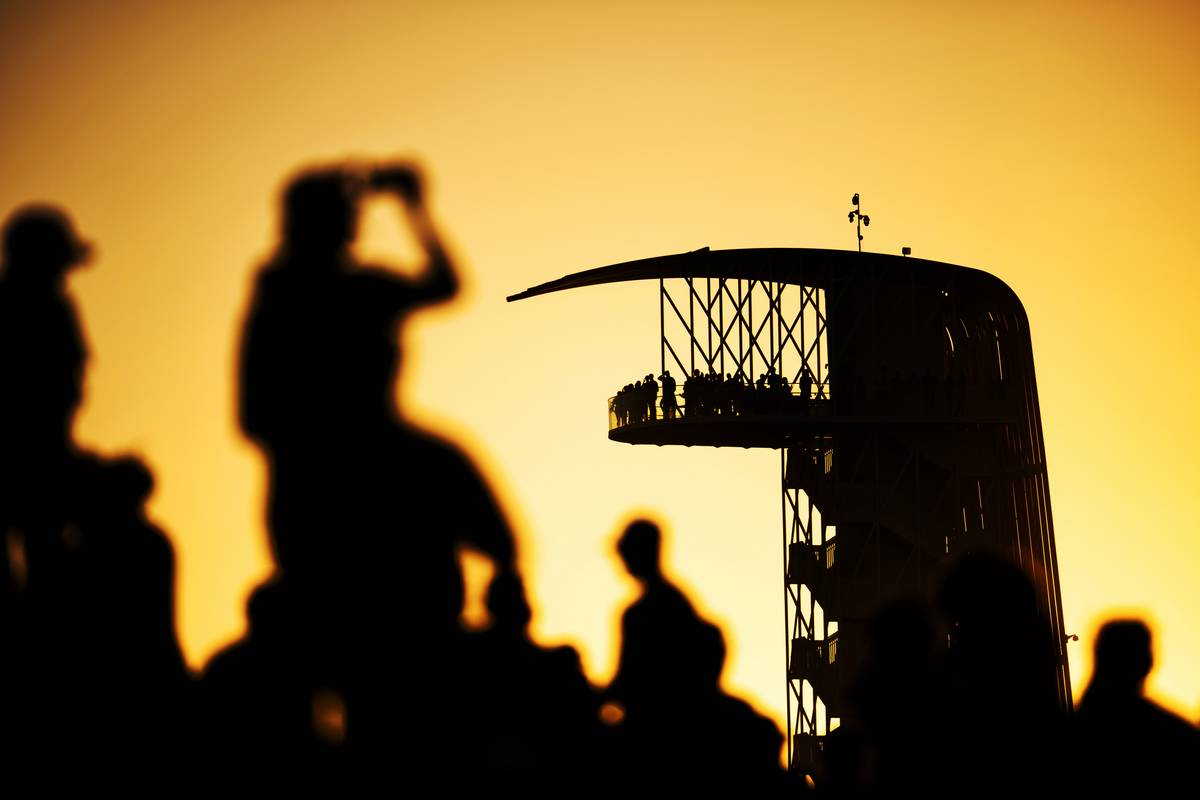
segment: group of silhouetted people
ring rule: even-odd
[[[65,278],[91,254],[64,213],[51,206],[27,206],[8,218],[0,281],[0,608],[0,721],[6,777],[81,786],[154,784],[166,772],[191,775],[194,786],[356,791],[408,788],[448,795],[507,790],[540,796],[623,792],[754,796],[795,793],[805,786],[780,766],[782,735],[773,722],[719,688],[726,653],[724,637],[663,574],[659,528],[642,519],[626,527],[617,550],[643,593],[622,615],[619,671],[606,689],[590,684],[572,647],[542,648],[528,635],[531,615],[510,524],[470,459],[452,445],[403,423],[393,403],[401,329],[410,313],[455,296],[457,275],[427,208],[420,174],[408,165],[308,170],[290,181],[283,195],[279,247],[257,275],[245,322],[239,366],[238,418],[242,430],[264,453],[269,474],[266,523],[277,570],[248,600],[246,636],[216,655],[199,679],[187,674],[174,629],[174,559],[170,543],[144,515],[153,477],[136,458],[104,458],[81,450],[70,438],[88,354]],[[856,720],[830,737],[817,784],[833,793],[960,785],[1002,768],[1006,787],[1022,769],[1051,769],[1063,741],[1098,772],[1122,764],[1111,785],[1135,787],[1179,770],[1195,752],[1195,730],[1140,698],[1148,667],[1149,637],[1131,623],[1102,633],[1095,680],[1073,720],[1053,695],[1051,649],[1037,631],[1037,606],[1016,569],[984,560],[948,579],[941,598],[950,646],[940,643],[927,611],[915,606],[892,608],[874,624],[872,651],[855,693]],[[399,199],[427,261],[414,277],[355,262],[350,254],[362,199],[381,192]],[[688,416],[759,413],[798,396],[772,369],[754,383],[696,370],[682,387]],[[478,631],[463,628],[464,586],[457,555],[462,546],[484,553],[496,567],[485,598],[491,624]],[[619,392],[614,411],[622,424],[655,420],[659,383],[649,375]],[[678,417],[675,379],[663,370],[662,418]],[[899,705],[915,688],[930,698],[930,707],[917,715]],[[814,384],[806,369],[799,378],[799,401],[808,403]],[[1121,748],[1136,729],[1142,737],[1132,749]]]
[[[641,380],[627,384],[613,397],[611,409],[616,418],[617,426],[657,420],[656,407],[658,403],[659,385],[652,374],[648,374]],[[659,377],[663,387],[661,406],[663,419],[673,419],[677,411],[675,396],[675,382],[667,370]]]
[[[269,473],[266,520],[276,571],[248,600],[246,636],[216,655],[199,678],[188,674],[174,629],[174,562],[171,544],[144,514],[152,476],[135,458],[107,459],[82,451],[71,441],[71,426],[81,401],[88,349],[65,281],[69,271],[87,262],[91,251],[62,211],[46,204],[21,208],[5,223],[0,298],[0,526],[6,540],[0,554],[0,722],[6,774],[71,786],[150,785],[167,773],[194,774],[194,785],[341,789],[430,786],[447,793],[504,788],[542,795],[587,786],[617,790],[635,780],[668,782],[679,770],[660,745],[667,736],[662,661],[683,656],[664,647],[662,635],[684,637],[694,649],[669,675],[669,686],[694,685],[696,701],[754,729],[760,749],[752,760],[767,782],[781,779],[778,732],[774,724],[722,694],[717,686],[724,655],[720,632],[691,613],[670,617],[671,630],[653,633],[663,579],[657,567],[657,531],[647,522],[630,527],[630,569],[647,585],[647,621],[624,647],[618,693],[591,686],[573,648],[540,648],[527,633],[531,616],[509,522],[470,459],[453,446],[403,423],[393,403],[400,329],[411,312],[455,295],[457,276],[425,204],[420,174],[405,164],[370,169],[339,167],[306,171],[288,183],[283,196],[279,247],[257,275],[245,322],[239,366],[238,420],[244,433],[264,452]],[[354,261],[350,254],[362,200],[374,192],[398,198],[427,259],[414,278]],[[481,632],[463,628],[464,587],[457,554],[464,545],[487,556],[496,568],[486,598],[491,623]],[[749,745],[729,734],[730,753]]]
[[[932,598],[903,597],[886,604],[867,622],[863,658],[848,688],[843,724],[827,736],[821,754],[809,767],[822,793],[834,796],[1020,796],[1028,792],[1091,797],[1156,797],[1189,792],[1191,766],[1200,754],[1200,731],[1144,697],[1144,682],[1152,666],[1149,629],[1140,620],[1115,620],[1104,625],[1097,636],[1093,677],[1075,713],[1068,712],[1055,668],[1066,644],[1054,642],[1031,580],[1020,568],[991,552],[967,553],[950,565]]]
[[[26,207],[9,219],[3,234],[3,271],[0,275],[0,529],[5,537],[0,556],[0,670],[2,737],[6,777],[27,769],[51,786],[88,776],[122,775],[129,769],[129,751],[161,768],[176,763],[181,755],[177,741],[186,734],[180,711],[190,685],[174,631],[174,561],[169,541],[145,516],[143,505],[152,487],[151,473],[134,458],[104,458],[81,450],[71,440],[71,424],[81,401],[87,350],[75,309],[66,291],[67,273],[89,261],[90,251],[62,212],[48,205]],[[71,770],[37,771],[59,758],[72,763]]]
[[[803,415],[808,413],[810,400],[825,400],[824,387],[816,385],[811,372],[804,366],[794,383],[789,383],[771,367],[752,383],[740,373],[721,374],[713,370],[703,374],[697,367],[684,381],[681,407],[676,397],[676,382],[667,369],[658,378],[662,386],[661,401],[659,397],[659,384],[651,373],[638,382],[627,384],[614,396],[611,405],[616,427],[637,423],[672,420],[683,417],[743,416],[777,414]],[[661,417],[656,414],[656,405],[661,408]]]

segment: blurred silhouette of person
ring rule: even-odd
[[[719,686],[727,651],[721,630],[715,625],[704,623],[697,638],[694,693],[685,714],[678,722],[682,731],[686,731],[686,752],[680,754],[685,760],[676,763],[676,769],[692,773],[692,777],[683,779],[684,784],[691,782],[697,789],[728,796],[776,796],[788,784],[779,760],[784,737],[773,721],[759,713],[744,701],[724,693]]]
[[[661,566],[661,532],[653,522],[640,519],[629,524],[616,545],[627,571],[642,584],[642,595],[623,612],[621,627],[622,639],[618,670],[606,693],[609,700],[624,708],[619,754],[628,782],[637,783],[636,790],[754,790],[776,786],[784,779],[778,763],[783,738],[774,724],[741,701],[723,694],[718,686],[725,659],[725,643],[719,628],[701,619],[686,596],[664,576]]]
[[[1188,794],[1187,785],[1195,786],[1194,768],[1200,753],[1200,734],[1188,722],[1144,697],[1144,684],[1153,666],[1151,631],[1142,621],[1134,619],[1110,620],[1100,629],[1095,645],[1094,672],[1077,712],[1080,779],[1090,793],[1110,796],[1163,796],[1176,793]]]
[[[584,675],[579,655],[572,647],[541,648],[531,640],[528,630],[532,615],[521,580],[514,572],[497,574],[488,588],[486,601],[491,620],[489,629],[473,635],[469,660],[488,681],[475,700],[475,715],[488,721],[487,732],[475,739],[463,768],[471,771],[477,786],[492,792],[510,790],[541,796],[564,793],[584,775],[595,774],[596,763],[600,763],[606,732],[599,722],[599,697]],[[588,778],[592,789],[597,788],[596,777]]]
[[[249,638],[216,657],[205,675],[215,742],[223,743],[230,762],[268,776],[296,767],[291,777],[300,786],[307,777],[340,779],[352,772],[362,781],[403,771],[409,777],[434,774],[460,756],[467,731],[460,699],[463,588],[455,551],[464,542],[492,558],[501,573],[515,570],[515,549],[508,523],[474,465],[457,448],[405,424],[395,408],[393,387],[399,362],[399,334],[409,312],[454,296],[458,280],[425,204],[420,176],[410,165],[389,165],[364,172],[338,168],[305,172],[291,181],[284,194],[282,236],[278,252],[258,277],[246,322],[240,369],[239,413],[243,431],[263,449],[269,465],[268,528],[278,573],[249,600]],[[415,278],[355,263],[348,249],[355,238],[360,201],[371,191],[399,198],[428,262]],[[327,731],[318,722],[317,706],[333,708],[340,723]]]
[[[75,765],[75,770],[51,775],[52,780],[71,781],[84,776],[138,784],[144,758],[166,768],[183,754],[188,681],[174,631],[174,554],[164,535],[146,519],[142,506],[152,487],[151,474],[133,458],[110,460],[80,451],[71,440],[71,424],[80,404],[87,352],[78,318],[66,287],[66,274],[87,261],[91,252],[62,211],[46,204],[21,208],[8,219],[3,232],[4,262],[0,286],[0,445],[0,529],[6,537],[0,557],[0,613],[6,645],[0,656],[4,698],[3,737],[11,771],[36,770],[44,757]]]
[[[945,691],[939,664],[936,626],[927,603],[914,599],[900,599],[883,606],[867,623],[867,654],[849,693],[850,712],[827,738],[821,761],[820,788],[824,794],[836,796],[890,795],[941,796],[951,791],[942,781],[944,772],[940,760],[947,745],[943,742],[946,711],[943,705]]]
[[[940,609],[950,640],[945,665],[945,728],[954,733],[946,740],[944,776],[957,791],[981,788],[1002,793],[1025,789],[1030,775],[1038,776],[1039,786],[1051,789],[1061,788],[1068,779],[1062,767],[1069,752],[1066,711],[1059,702],[1057,683],[1057,649],[1031,580],[1014,563],[985,551],[965,553],[946,573],[939,592]]]
[[[653,713],[654,709],[643,710],[638,704],[677,701],[670,695],[677,675],[688,673],[686,659],[691,656],[697,630],[704,624],[685,595],[664,576],[660,565],[661,535],[658,525],[646,520],[637,520],[627,526],[618,542],[618,552],[627,570],[642,586],[642,594],[622,615],[622,643],[618,670],[608,689],[608,695],[625,707],[627,716],[631,719],[644,713]]]
[[[3,318],[5,387],[16,387],[0,394],[5,451],[18,451],[26,466],[10,476],[18,480],[32,468],[42,468],[42,460],[58,461],[70,448],[70,423],[81,401],[84,369],[87,352],[77,315],[66,289],[66,274],[88,262],[91,248],[77,236],[69,219],[57,207],[33,204],[12,214],[4,229]]]
[[[940,621],[922,600],[901,600],[884,607],[869,621],[866,658],[849,694],[851,714],[827,739],[820,791],[831,796],[1014,796],[1031,790],[1053,792],[1074,788],[1079,776],[1071,769],[1072,741],[1070,723],[1058,696],[1056,669],[1057,650],[1030,579],[1016,565],[989,552],[967,552],[945,572],[938,594]]]
[[[277,257],[260,275],[248,318],[241,367],[241,419],[244,430],[267,452],[272,472],[271,520],[275,555],[292,574],[315,567],[326,577],[332,568],[362,570],[364,557],[388,550],[430,570],[436,564],[418,556],[435,547],[449,594],[438,601],[439,625],[454,625],[461,606],[461,583],[453,553],[456,538],[414,523],[431,512],[440,520],[443,510],[426,501],[437,495],[412,492],[414,479],[431,484],[435,491],[464,491],[455,523],[467,540],[506,568],[513,562],[512,536],[490,493],[468,460],[452,446],[405,425],[397,414],[393,391],[399,360],[399,334],[406,316],[417,308],[450,299],[457,291],[458,280],[424,202],[419,175],[410,167],[402,165],[373,170],[364,180],[338,169],[304,174],[290,184],[285,196],[283,243]],[[352,262],[348,249],[355,236],[359,202],[367,191],[390,192],[401,198],[428,262],[415,279]],[[345,552],[351,562],[332,565],[323,523],[346,528],[344,515],[366,508],[362,521],[373,527],[396,516],[396,504],[413,536],[383,537],[369,530],[344,529],[338,539],[358,544]],[[433,598],[422,592],[421,601],[429,605]]]

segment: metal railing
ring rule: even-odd
[[[799,383],[780,384],[773,388],[758,388],[739,383],[719,382],[702,386],[689,397],[686,390],[676,387],[674,407],[664,407],[660,389],[652,401],[648,397],[638,400],[636,391],[608,399],[608,430],[630,425],[683,419],[776,416],[820,416],[832,413],[830,383],[811,383],[807,400]],[[1023,410],[1021,387],[1013,381],[936,382],[931,379],[884,380],[868,384],[858,381],[839,385],[837,414],[856,416],[1007,418]]]
[[[804,415],[822,407],[830,398],[830,384],[814,382],[808,385],[808,397],[804,398],[801,383],[783,383],[774,388],[760,388],[737,383],[720,383],[693,391],[690,404],[687,391],[676,390],[672,404],[659,388],[653,397],[638,398],[636,390],[625,396],[617,395],[608,399],[608,429],[613,430],[627,425],[701,418],[726,418],[785,415]]]

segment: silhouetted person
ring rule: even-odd
[[[954,734],[945,730],[946,711],[944,707],[945,693],[938,657],[945,652],[944,637],[939,651],[936,628],[928,604],[914,599],[893,602],[876,613],[868,623],[866,656],[848,695],[851,712],[826,739],[818,785],[824,795],[837,796],[943,796],[949,793],[943,761],[947,745],[943,737]]]
[[[720,682],[726,656],[725,638],[717,626],[705,623],[697,639],[696,660],[692,667],[696,674],[694,695],[678,725],[685,745],[684,760],[673,767],[682,774],[679,782],[716,795],[758,797],[777,795],[787,785],[784,771],[779,764],[784,737],[773,721],[757,712],[747,702],[722,692]]]
[[[1090,792],[1107,796],[1152,796],[1183,795],[1194,791],[1197,759],[1200,755],[1200,734],[1189,723],[1144,697],[1144,683],[1153,666],[1150,629],[1140,620],[1113,620],[1102,626],[1096,641],[1093,677],[1082,699],[1077,714],[1080,753],[1078,762],[1079,780]]]
[[[984,551],[965,554],[945,575],[939,597],[944,624],[951,637],[945,668],[945,727],[952,732],[945,748],[945,776],[957,790],[981,788],[1000,793],[1020,791],[1034,774],[1043,788],[1059,788],[1068,778],[1062,767],[1067,752],[1067,721],[1057,693],[1057,649],[1031,581],[1015,564]]]
[[[670,374],[669,370],[665,370],[660,377],[662,389],[662,394],[661,407],[663,411],[664,419],[671,420],[675,419],[677,414],[678,408],[675,394],[676,386],[676,381]]]
[[[813,377],[806,365],[802,370],[799,380],[800,395],[802,407],[806,413],[811,394],[813,383]]]
[[[684,594],[664,577],[660,562],[661,535],[655,523],[639,520],[629,525],[618,542],[618,551],[628,572],[643,586],[642,595],[623,613],[621,654],[617,673],[608,689],[609,696],[623,705],[629,718],[654,713],[654,708],[644,709],[639,706],[648,701],[652,706],[659,701],[671,703],[677,700],[669,695],[674,689],[676,676],[686,672],[686,659],[694,653],[695,632],[703,623]]]
[[[619,425],[627,425],[632,421],[632,417],[634,397],[634,388],[633,384],[626,384],[618,393],[616,399],[616,411]]]
[[[520,578],[512,572],[497,574],[489,587],[486,600],[491,620],[489,629],[473,635],[467,658],[481,685],[472,700],[474,716],[487,721],[485,729],[472,737],[470,749],[462,757],[463,769],[471,773],[476,786],[489,792],[518,791],[536,796],[573,793],[576,783],[585,776],[591,790],[603,783],[602,768],[606,731],[599,722],[599,698],[584,675],[578,653],[571,647],[541,648],[530,639],[528,628],[532,616]]]
[[[762,373],[756,381],[754,385],[753,399],[754,413],[762,413],[769,408],[768,398],[767,373]]]
[[[875,614],[868,627],[868,652],[850,694],[849,716],[828,738],[823,756],[825,774],[817,787],[828,796],[930,796],[934,797],[1017,796],[1029,792],[1055,794],[1078,786],[1079,774],[1073,769],[1071,727],[1057,693],[1057,651],[1031,581],[1016,565],[985,551],[965,554],[946,572],[938,594],[940,621],[920,599],[895,602]]]
[[[65,214],[54,207],[28,205],[11,216],[4,228],[4,263],[0,286],[0,455],[0,529],[5,535],[0,574],[4,650],[0,651],[3,741],[9,772],[66,782],[86,779],[137,785],[146,779],[143,758],[162,770],[186,752],[187,678],[174,632],[173,553],[163,534],[145,519],[143,504],[153,485],[149,472],[136,459],[106,460],[80,451],[70,440],[71,423],[80,403],[87,352],[75,310],[66,289],[66,273],[88,260],[89,248],[79,240]],[[66,771],[40,772],[46,759],[72,766]]]
[[[658,384],[655,380],[652,374],[647,374],[644,380],[643,386],[647,417],[649,421],[655,421],[656,417],[655,407],[658,396]]]
[[[700,395],[700,378],[698,369],[694,369],[692,374],[685,376],[683,392],[685,416],[692,417],[700,415],[702,405]]]
[[[3,330],[3,370],[6,390],[0,393],[0,419],[6,452],[19,455],[26,463],[19,473],[27,472],[30,460],[57,459],[69,448],[70,424],[81,400],[86,349],[77,315],[66,291],[66,274],[89,260],[89,247],[79,239],[63,212],[49,206],[29,206],[11,215],[4,230],[3,315],[0,320]]]
[[[249,637],[213,660],[205,681],[212,711],[213,741],[231,763],[267,777],[285,769],[294,781],[353,775],[364,780],[403,771],[410,779],[435,774],[461,756],[472,733],[460,683],[465,680],[459,619],[464,595],[455,549],[466,543],[490,556],[502,573],[515,569],[514,545],[507,521],[471,462],[454,447],[404,424],[394,406],[394,381],[399,361],[399,334],[406,316],[417,308],[453,297],[458,281],[424,204],[419,175],[406,166],[389,166],[358,176],[339,169],[304,173],[290,183],[284,195],[282,237],[278,253],[258,277],[246,324],[241,363],[240,417],[243,429],[265,451],[270,471],[268,526],[278,572],[274,580],[254,593],[248,606]],[[348,252],[356,233],[359,203],[367,192],[391,192],[401,201],[428,262],[414,279],[355,263]],[[338,725],[321,724],[322,708]]]
[[[704,789],[752,790],[750,796],[763,787],[775,787],[782,777],[778,766],[782,736],[771,722],[742,702],[724,695],[718,686],[726,652],[720,629],[700,618],[685,595],[664,576],[660,563],[661,533],[654,523],[642,519],[629,524],[618,542],[618,551],[629,573],[642,584],[642,594],[622,615],[619,667],[606,695],[624,709],[625,716],[619,729],[621,766],[628,772],[626,791],[666,790],[680,792]]]

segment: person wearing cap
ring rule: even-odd
[[[71,439],[72,420],[80,405],[87,348],[66,281],[69,272],[88,261],[92,249],[80,239],[66,214],[53,206],[36,203],[12,213],[3,230],[3,268],[0,274],[0,453],[0,530],[6,538],[0,552],[0,625],[6,646],[0,652],[0,737],[10,765],[25,767],[48,755],[71,765],[76,774],[88,774],[96,766],[115,770],[130,751],[149,762],[162,764],[181,755],[188,681],[174,629],[174,554],[164,534],[145,518],[144,503],[154,483],[150,472],[136,457],[106,458],[81,450]]]
[[[0,394],[0,421],[5,449],[12,453],[14,449],[33,459],[64,449],[69,437],[69,423],[82,398],[83,373],[87,352],[77,314],[66,290],[66,275],[89,260],[91,249],[77,234],[62,210],[43,204],[25,206],[12,214],[5,225],[3,235],[4,263],[0,286],[0,371],[6,391]]]
[[[5,387],[0,393],[0,531],[6,535],[5,547],[0,550],[0,581],[3,585],[5,627],[15,622],[16,606],[30,606],[24,595],[32,556],[42,565],[40,539],[36,534],[47,511],[60,511],[51,488],[62,483],[72,451],[69,439],[71,421],[81,399],[83,371],[87,353],[75,308],[66,292],[66,274],[87,260],[89,249],[80,239],[65,214],[52,206],[37,204],[18,209],[8,219],[3,228],[3,265],[0,271],[0,386]]]

